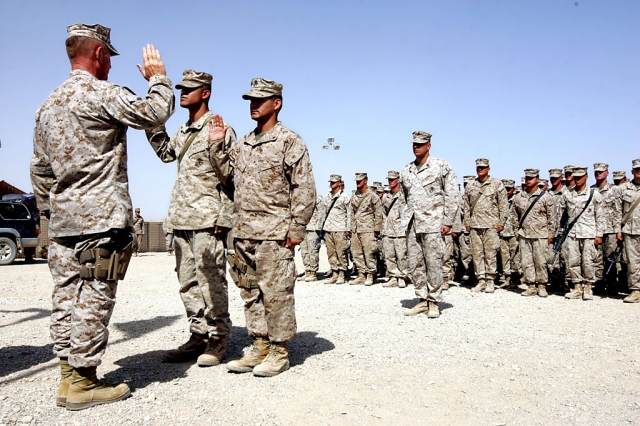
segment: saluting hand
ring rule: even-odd
[[[209,132],[209,141],[214,141],[224,139],[226,135],[227,129],[224,125],[224,121],[220,115],[215,115],[213,119],[210,121],[209,126],[210,127]]]
[[[163,62],[160,56],[160,53],[153,45],[149,44],[143,48],[143,62],[144,66],[137,64],[137,66],[143,77],[148,81],[152,76],[157,75],[162,75],[166,76],[166,70]]]

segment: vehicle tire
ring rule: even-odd
[[[4,237],[0,237],[0,265],[6,265],[10,264],[15,260],[17,253],[17,247],[14,241],[8,238]]]

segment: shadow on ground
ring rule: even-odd
[[[415,298],[411,299],[407,299],[401,300],[401,304],[403,308],[411,309],[412,308],[418,304],[420,300],[418,298]],[[439,306],[441,312],[447,309],[449,309],[453,307],[453,305],[447,302],[441,302],[440,301]]]
[[[52,350],[53,344],[49,344],[42,346],[30,346],[26,345],[12,346],[0,348],[0,377],[4,377],[11,374],[22,370],[26,370],[36,365],[52,360],[54,357]]]
[[[125,334],[126,338],[123,340],[134,339],[164,327],[170,326],[178,320],[185,317],[182,315],[175,315],[171,316],[159,316],[148,319],[117,323],[112,326]]]
[[[38,319],[50,316],[51,312],[50,310],[37,308],[27,308],[29,309],[17,310],[16,311],[10,310],[0,310],[0,314],[12,314],[33,313],[28,316],[5,324],[1,324],[0,327],[4,327],[24,322]]]

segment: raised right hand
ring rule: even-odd
[[[153,45],[149,44],[143,48],[143,62],[144,66],[137,64],[137,66],[143,77],[148,81],[154,75],[162,75],[166,76],[166,70],[163,62],[160,56],[160,53]]]
[[[209,123],[210,128],[209,131],[209,141],[214,141],[224,139],[226,135],[227,127],[224,126],[224,121],[220,115],[215,115],[213,119]]]

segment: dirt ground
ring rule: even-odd
[[[54,406],[59,374],[48,331],[52,282],[45,260],[29,265],[21,261],[0,268],[0,424],[120,424],[365,425],[463,424],[484,425],[529,425],[640,424],[640,306],[622,303],[620,299],[596,297],[594,301],[566,300],[560,295],[526,298],[513,291],[498,290],[493,294],[472,294],[468,288],[454,286],[445,295],[440,319],[430,320],[424,315],[406,318],[401,311],[416,304],[412,285],[405,289],[310,283],[296,283],[297,336],[289,345],[292,369],[274,378],[258,378],[248,374],[231,374],[223,366],[202,368],[194,364],[163,364],[161,351],[177,346],[188,339],[188,328],[174,271],[175,259],[164,253],[145,253],[133,259],[126,279],[119,284],[117,304],[111,321],[110,342],[98,373],[111,382],[125,381],[132,387],[132,396],[125,401],[73,413]],[[226,359],[238,359],[249,342],[238,289],[231,284],[229,294],[233,330]],[[321,272],[327,269],[326,256],[322,255]]]

